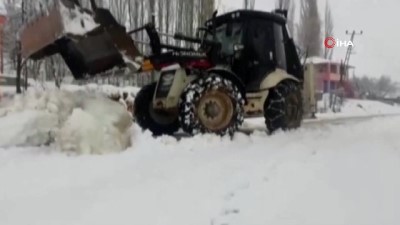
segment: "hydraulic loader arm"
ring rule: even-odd
[[[85,78],[89,75],[93,76],[111,69],[115,67],[126,67],[132,65],[132,69],[137,70],[138,65],[135,61],[141,54],[136,47],[132,38],[128,35],[124,26],[120,25],[107,9],[98,8],[94,0],[89,0],[91,1],[93,12],[82,8],[77,0],[56,0],[53,7],[49,9],[49,13],[38,18],[24,28],[21,33],[21,39],[22,55],[24,59],[28,59],[39,60],[55,54],[60,54],[76,79],[81,79]]]

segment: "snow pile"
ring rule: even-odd
[[[123,95],[125,92],[133,97],[135,97],[140,90],[142,88],[133,86],[119,87],[112,85],[100,84],[90,83],[88,84],[82,85],[68,84],[64,84],[61,86],[61,90],[70,91],[68,92],[86,91],[94,93],[101,93],[109,95],[117,95],[115,94]],[[28,88],[31,90],[31,89],[38,90],[57,90],[57,88],[53,82],[45,82],[44,84],[40,82],[32,82],[32,87]],[[7,91],[11,92],[15,92],[15,87],[12,88]],[[3,87],[0,86],[1,91]]]
[[[73,9],[65,7],[63,4],[60,4],[60,11],[64,26],[64,31],[69,34],[80,35],[84,35],[89,32],[94,30],[95,29],[99,26],[94,20],[93,16],[87,12],[83,11],[76,6],[75,5]]]
[[[48,112],[41,111],[29,109],[18,113],[11,113],[6,116],[5,117],[4,112],[0,112],[4,115],[0,115],[0,127],[3,129],[0,129],[0,146],[38,146],[45,145],[49,144],[54,141],[55,133],[55,129],[58,125],[58,119],[56,115]]]
[[[0,86],[0,103],[2,103],[2,102],[14,97],[16,92],[16,88],[15,87],[5,86]]]
[[[98,154],[121,151],[127,148],[131,145],[131,132],[132,118],[123,106],[102,96],[81,91],[77,92],[55,91],[49,92],[30,92],[25,96],[17,96],[16,99],[0,109],[0,147],[21,146],[36,146],[47,145],[54,143],[63,151],[79,153]]]
[[[391,105],[383,102],[367,100],[362,100],[350,99],[344,102],[344,107],[342,108],[342,112],[345,113],[361,114],[366,112],[370,114],[384,114],[399,113],[400,111],[400,107]]]
[[[140,90],[140,88],[131,86],[123,87],[118,87],[111,85],[106,85],[90,84],[82,85],[64,84],[61,88],[61,90],[72,92],[77,92],[82,91],[91,93],[96,94],[102,94],[108,97],[113,100],[121,103],[129,112],[133,113],[134,100],[137,94]],[[31,90],[39,91],[43,92],[44,90],[49,91],[53,91],[58,90],[53,82],[40,83],[38,82],[32,82],[32,86],[28,88]],[[0,103],[9,99],[15,96],[15,87],[3,88],[5,87],[0,86]]]
[[[81,90],[93,93],[100,93],[105,95],[109,98],[120,103],[133,115],[134,101],[137,94],[140,90],[140,88],[136,87],[118,87],[110,85],[106,85],[88,84],[89,85],[81,86],[69,85],[62,88],[64,90],[74,91]]]
[[[85,90],[93,92],[103,93],[108,95],[109,96],[114,95],[118,95],[123,96],[121,95],[127,94],[132,97],[136,97],[136,96],[140,90],[140,88],[138,87],[118,87],[111,85],[88,84],[81,87]],[[62,89],[66,90],[70,90],[72,91],[75,87],[75,89],[80,86],[68,85],[70,86],[66,86]]]

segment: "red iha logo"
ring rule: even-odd
[[[335,47],[347,47],[351,46],[354,47],[354,43],[351,41],[345,41],[338,39],[333,38],[335,37],[327,37],[324,42],[325,47],[331,49]]]
[[[335,47],[336,46],[336,42],[335,38],[331,37],[327,37],[324,42],[325,47],[330,49]]]

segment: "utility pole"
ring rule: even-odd
[[[341,61],[340,70],[340,77],[339,86],[342,91],[339,91],[338,94],[340,93],[343,94],[344,97],[345,93],[344,79],[348,77],[348,70],[351,56],[353,53],[354,46],[352,45],[348,45],[347,51],[346,53],[345,60],[343,61]],[[351,32],[350,33],[347,29],[346,31],[346,35],[351,35],[350,41],[353,45],[355,36],[359,35],[357,36],[363,35],[363,31],[357,32],[354,30]],[[337,99],[337,96],[335,95],[334,103],[332,104],[333,108],[335,107]],[[342,96],[341,99],[343,98]]]
[[[348,75],[348,69],[351,56],[352,55],[354,46],[353,45],[349,45],[346,54],[345,59],[342,65],[340,76],[340,83],[342,84],[344,77],[347,77]],[[350,41],[352,42],[350,43],[354,43],[354,40],[355,36],[359,36],[363,35],[363,31],[357,32],[354,30],[351,32],[350,33],[347,29],[346,31],[346,35],[351,35]]]

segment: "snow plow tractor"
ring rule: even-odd
[[[161,43],[161,34],[152,22],[132,31],[128,31],[118,23],[107,9],[98,8],[92,0],[92,11],[81,8],[76,0],[57,0],[52,10],[29,25],[23,31],[21,37],[22,52],[24,59],[39,59],[56,54],[60,54],[76,79],[84,79],[116,67],[129,67],[135,72],[139,70],[152,70],[158,74],[158,81],[143,87],[136,97],[134,105],[135,120],[144,130],[149,130],[155,135],[172,135],[180,129],[191,135],[209,133],[221,135],[232,135],[242,126],[244,118],[264,117],[267,129],[270,133],[280,129],[286,130],[298,128],[301,124],[303,113],[302,89],[304,73],[294,41],[290,37],[286,28],[286,12],[277,10],[272,12],[241,10],[217,16],[217,12],[198,31],[195,38],[179,34],[170,35],[176,40],[186,43],[186,47],[170,45]],[[150,40],[151,54],[146,56],[139,52],[132,37],[133,34],[145,30]]]
[[[179,51],[153,56],[155,62],[160,59],[172,59],[167,54],[182,56],[180,60],[174,58],[168,62],[163,61],[167,66],[161,68],[158,82],[149,85],[143,88],[136,98],[135,103],[135,114],[137,123],[143,128],[151,130],[155,135],[167,135],[172,134],[182,128],[184,132],[192,135],[202,133],[212,133],[220,135],[232,135],[240,128],[245,118],[254,117],[265,117],[266,127],[270,133],[280,129],[286,130],[298,128],[301,124],[303,113],[302,86],[304,73],[296,48],[286,29],[286,13],[277,11],[271,13],[241,10],[219,16],[215,16],[207,22],[205,27],[201,28],[205,34],[200,38],[190,38],[177,34],[175,38],[200,44],[200,48],[196,53],[187,51]]]

